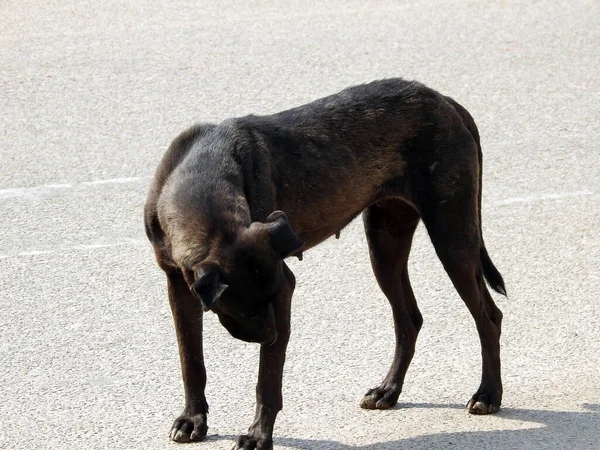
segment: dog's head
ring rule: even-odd
[[[271,344],[277,339],[276,322],[273,305],[281,295],[283,289],[287,289],[283,267],[283,259],[300,250],[304,243],[294,232],[285,214],[281,211],[276,211],[269,215],[265,222],[254,222],[248,227],[240,227],[230,239],[219,239],[206,258],[187,270],[188,283],[192,291],[202,303],[205,311],[212,311],[217,314],[221,323],[233,337],[249,342]]]

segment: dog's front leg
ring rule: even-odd
[[[286,350],[290,333],[290,316],[291,300],[295,284],[295,277],[284,263],[285,284],[278,297],[273,303],[275,311],[277,327],[277,339],[273,345],[261,345],[258,381],[256,389],[256,411],[254,421],[250,427],[247,434],[239,436],[236,444],[232,449],[237,450],[273,450],[273,429],[277,414],[282,408],[282,377]]]
[[[191,292],[180,272],[167,273],[169,300],[175,324],[177,336],[185,395],[185,404],[183,412],[174,422],[170,434],[170,439],[177,442],[201,441],[205,438],[207,431],[207,420],[208,406],[205,396],[206,374],[203,356],[202,337],[202,310],[201,303]]]

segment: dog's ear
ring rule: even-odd
[[[204,311],[208,311],[216,304],[228,285],[223,282],[218,267],[215,265],[211,264],[209,265],[199,265],[194,271],[196,279],[191,288],[194,293],[199,297],[202,303]]]
[[[283,259],[297,252],[301,249],[304,243],[296,234],[293,230],[286,215],[283,211],[276,210],[268,216],[265,223],[272,247],[275,253],[279,258]]]

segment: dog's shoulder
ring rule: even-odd
[[[197,140],[216,126],[212,124],[197,124],[184,131],[173,140],[160,162],[156,171],[148,193],[144,209],[144,222],[146,233],[149,239],[153,244],[157,244],[161,242],[163,233],[159,223],[157,211],[157,204],[163,188],[169,177],[189,152]]]

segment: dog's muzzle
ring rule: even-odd
[[[262,345],[271,345],[275,343],[277,339],[276,320],[273,306],[269,303],[259,314],[249,318],[233,317],[223,314],[218,314],[219,320],[222,324],[234,338],[247,342],[258,343]]]

